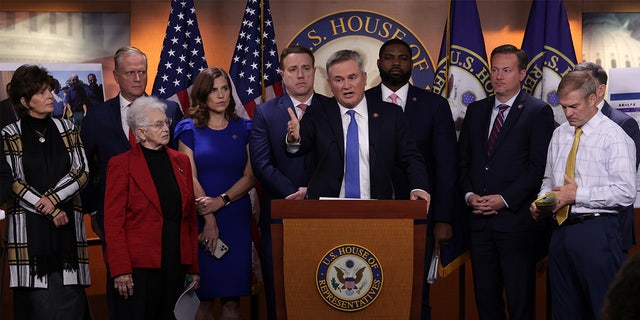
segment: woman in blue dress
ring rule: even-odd
[[[252,262],[251,257],[251,207],[250,198],[247,192],[255,185],[255,178],[249,161],[248,138],[251,122],[236,116],[230,78],[222,68],[212,67],[202,71],[195,80],[191,93],[192,104],[188,113],[188,118],[183,120],[176,126],[175,137],[178,142],[178,149],[188,155],[191,161],[194,175],[194,192],[199,213],[198,224],[199,238],[200,288],[196,291],[201,301],[196,319],[213,319],[213,300],[220,297],[222,313],[220,319],[240,319],[239,296],[251,295]],[[220,238],[229,248],[221,258],[214,257],[213,253]]]

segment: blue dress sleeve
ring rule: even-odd
[[[181,141],[183,143],[188,147],[193,150],[194,146],[194,126],[193,122],[191,118],[187,118],[182,120],[176,125],[174,134],[177,146],[177,141]]]
[[[244,137],[246,142],[248,143],[249,139],[250,132],[252,127],[252,120],[246,119],[242,119],[243,122],[244,120],[245,135]]]

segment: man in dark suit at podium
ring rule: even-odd
[[[410,193],[409,198],[430,201],[430,196],[426,191],[428,187],[427,175],[423,159],[409,135],[408,125],[400,107],[377,99],[367,100],[364,93],[367,77],[360,54],[351,50],[342,50],[330,55],[326,64],[329,85],[334,96],[326,105],[319,107],[309,107],[300,123],[291,109],[289,109],[290,120],[287,126],[287,151],[300,155],[314,151],[314,167],[307,189],[307,198],[332,197],[339,197],[369,199],[392,199],[394,194],[393,175],[396,163],[404,171],[409,181]]]
[[[409,124],[409,130],[416,143],[416,147],[425,160],[430,183],[432,200],[427,221],[427,241],[425,253],[425,279],[426,279],[434,249],[439,257],[440,244],[446,244],[452,236],[451,219],[452,221],[454,195],[456,190],[457,168],[457,140],[450,106],[445,98],[414,86],[409,83],[413,66],[411,47],[402,40],[395,38],[386,42],[381,46],[377,63],[382,83],[366,91],[366,95],[369,101],[380,100],[398,104],[403,110]],[[409,191],[408,179],[398,167],[394,176],[395,199],[408,199]],[[421,319],[430,319],[431,309],[429,301],[430,285],[424,280],[422,314]]]
[[[468,107],[459,139],[459,161],[460,187],[471,210],[470,223],[471,257],[476,303],[480,319],[506,319],[503,293],[506,293],[507,306],[510,319],[533,319],[535,289],[536,239],[545,226],[533,220],[529,213],[529,205],[537,196],[545,168],[547,148],[555,126],[552,109],[544,102],[534,98],[521,89],[521,82],[525,76],[528,59],[525,52],[511,45],[496,47],[491,54],[491,80],[495,95],[473,103]]]
[[[261,212],[259,223],[261,234],[260,256],[267,303],[268,319],[276,319],[273,265],[271,242],[271,200],[276,199],[304,199],[311,165],[306,159],[313,156],[299,157],[290,157],[285,150],[286,124],[289,120],[288,110],[293,108],[298,118],[302,118],[307,107],[314,106],[322,106],[329,98],[314,92],[315,60],[312,52],[307,48],[296,45],[284,49],[280,56],[280,66],[286,94],[275,98],[257,106],[255,110],[249,145],[252,164],[255,175],[262,184]]]
[[[629,137],[631,137],[636,147],[636,169],[640,161],[640,129],[636,120],[620,110],[612,108],[606,100],[604,100],[608,78],[606,71],[600,66],[591,62],[584,62],[575,66],[574,70],[581,71],[590,72],[591,76],[598,82],[597,97],[597,106],[603,114],[609,118],[622,128]],[[631,247],[636,244],[634,209],[633,205],[619,209],[618,216],[622,232],[622,248],[626,255]]]

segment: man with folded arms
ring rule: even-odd
[[[560,83],[557,92],[567,121],[555,130],[549,146],[545,171],[540,194],[554,192],[558,202],[553,209],[553,227],[549,249],[549,273],[554,319],[600,319],[603,302],[608,288],[622,264],[621,231],[617,215],[620,208],[631,205],[635,201],[636,189],[636,154],[634,142],[621,128],[598,110],[597,81],[587,73],[574,71],[567,74]],[[533,217],[539,220],[545,213],[533,203],[529,206]]]

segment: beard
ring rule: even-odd
[[[382,81],[382,83],[387,84],[391,86],[401,86],[409,82],[409,80],[411,76],[411,72],[404,73],[396,75],[386,71],[380,70],[380,74]]]

